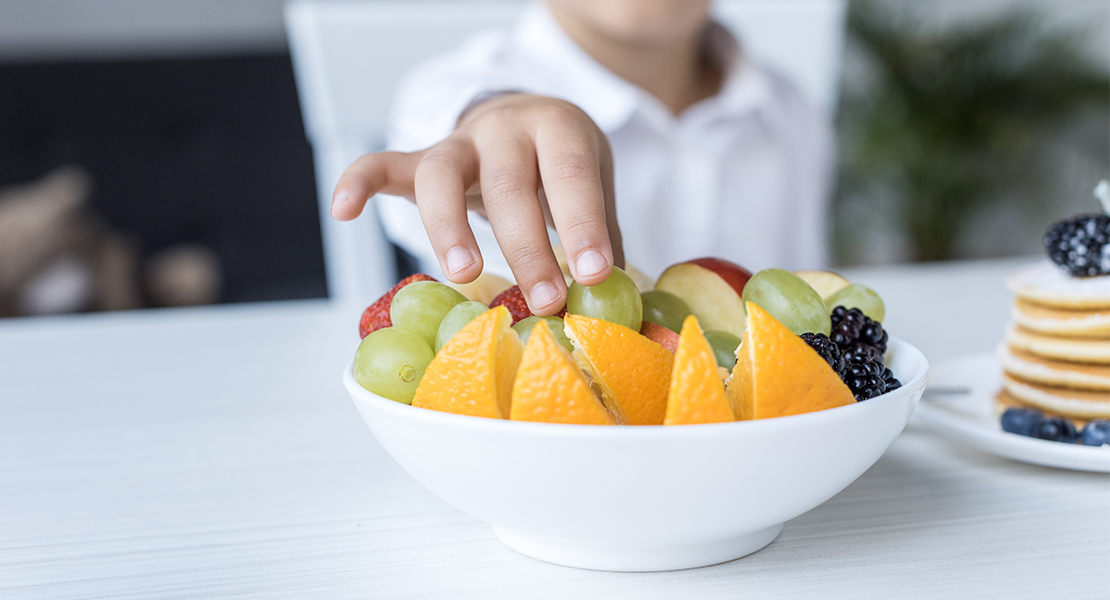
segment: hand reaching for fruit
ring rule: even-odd
[[[742,267],[715,259],[700,259],[669,268],[656,289],[642,293],[624,271],[616,267],[606,281],[593,287],[572,283],[564,318],[534,315],[523,302],[519,288],[512,286],[494,298],[492,310],[438,282],[409,277],[366,310],[380,313],[385,303],[393,323],[366,336],[355,357],[354,376],[364,387],[384,397],[430,409],[492,418],[584,424],[675,425],[767,418],[810,412],[870,399],[901,387],[884,361],[888,337],[878,320],[886,309],[874,291],[827,271],[789,272],[771,268],[751,276]],[[701,322],[713,318],[732,329],[702,331]],[[820,283],[821,293],[808,283],[811,279]],[[728,307],[739,307],[740,314],[727,314]]]
[[[403,196],[415,202],[443,272],[452,283],[468,283],[482,273],[482,257],[466,217],[468,207],[486,215],[532,313],[540,316],[556,314],[565,304],[568,289],[550,245],[545,223],[552,221],[567,256],[574,281],[586,286],[604,283],[614,265],[623,266],[624,259],[613,199],[612,159],[606,137],[582,110],[565,101],[526,94],[511,94],[484,101],[461,118],[455,131],[445,140],[425,150],[411,153],[383,152],[365,155],[347,168],[334,190],[332,215],[342,221],[359,216],[369,198],[378,193]]]

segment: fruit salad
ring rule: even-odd
[[[493,296],[488,306],[475,295],[420,274],[406,278],[365,310],[359,326],[363,339],[355,355],[352,373],[360,385],[379,396],[416,407],[471,416],[535,422],[601,425],[684,425],[770,418],[817,411],[872,399],[901,386],[884,362],[888,337],[881,324],[886,309],[875,291],[829,271],[749,270],[719,258],[703,258],[672,265],[649,290],[619,267],[603,283],[590,287],[571,282],[566,306],[557,316],[533,316],[517,286],[510,286]]]

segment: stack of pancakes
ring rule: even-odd
[[[999,347],[999,358],[1004,371],[1003,388],[998,397],[1000,411],[1012,406],[1033,406],[1048,415],[1070,418],[1079,428],[1089,419],[1110,418],[1110,275],[1081,278],[1069,276],[1047,260],[1018,270],[1007,279],[1007,286],[1017,297],[1012,309],[1012,321],[1006,330],[1005,343]]]

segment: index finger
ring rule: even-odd
[[[368,199],[378,193],[414,198],[414,175],[424,151],[411,153],[393,152],[381,152],[363,155],[348,167],[341,176],[333,192],[331,215],[335,218],[343,221],[355,219],[362,211]]]

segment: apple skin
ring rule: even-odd
[[[659,344],[669,351],[673,354],[677,352],[680,335],[664,327],[648,321],[643,321],[640,333],[649,339]]]
[[[656,282],[656,289],[670,292],[685,301],[704,329],[725,331],[742,338],[746,318],[742,295],[751,274],[748,270],[727,260],[715,258],[701,258],[669,266]]]
[[[813,288],[823,300],[827,299],[840,290],[851,284],[846,278],[839,274],[831,271],[823,270],[800,270],[793,273],[799,277]]]
[[[746,269],[730,261],[718,258],[707,257],[686,261],[689,263],[695,264],[711,271],[719,276],[735,290],[737,294],[742,296],[743,289],[748,281],[752,276],[752,273]]]

